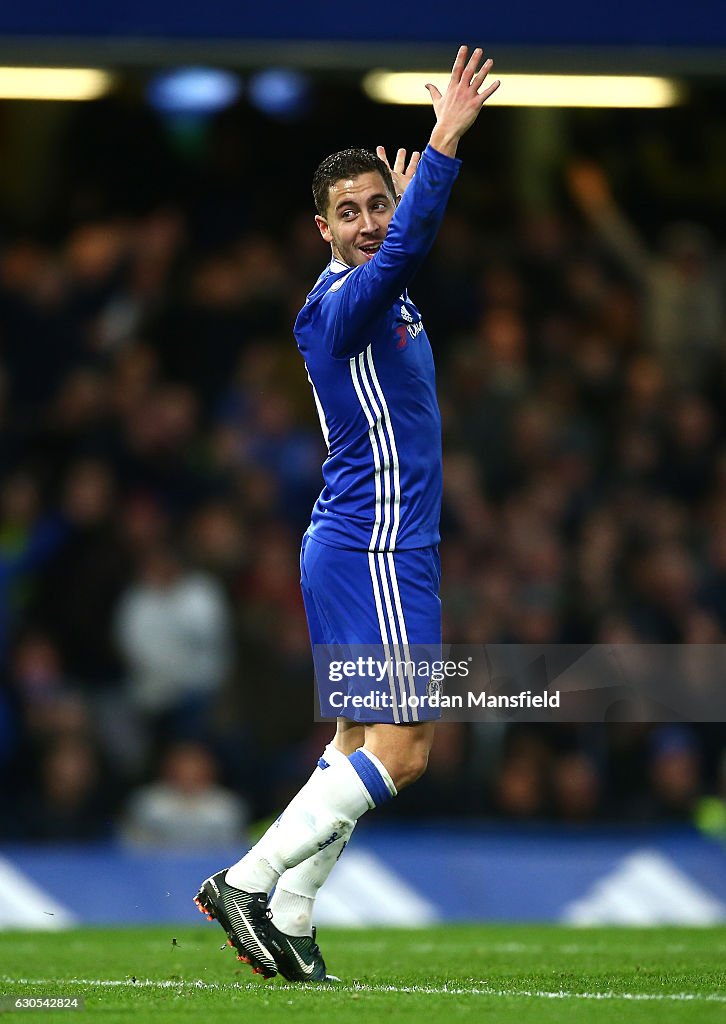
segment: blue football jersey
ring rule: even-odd
[[[385,240],[372,260],[352,269],[334,258],[315,284],[295,322],[295,338],[306,365],[328,451],[323,468],[324,488],[314,507],[308,533],[319,542],[338,547],[380,552],[425,547],[438,543],[442,486],[441,423],[437,399],[433,354],[419,311],[407,295],[407,286],[434,242],[460,163],[427,146],[412,180],[391,220]]]

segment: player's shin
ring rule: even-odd
[[[385,768],[377,758],[361,749],[348,758],[337,760],[314,775],[277,821],[244,858],[230,868],[226,876],[228,884],[249,892],[269,892],[284,872],[335,843],[347,841],[358,818],[367,811],[395,795],[396,789]]]
[[[287,935],[296,936],[312,935],[312,926],[314,903],[321,886],[325,883],[347,844],[348,839],[340,838],[294,867],[285,871],[279,880],[270,903],[274,924]],[[324,751],[316,772],[323,770],[331,764],[346,760],[346,755],[330,743]]]
[[[326,881],[350,839],[339,839],[321,851],[308,858],[293,868],[286,870],[280,879],[270,902],[274,925],[286,934],[293,936],[312,936],[314,903],[319,890]]]

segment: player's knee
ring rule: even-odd
[[[418,780],[425,772],[428,764],[428,750],[425,748],[415,748],[409,754],[406,759],[397,766],[397,770],[394,776],[394,783],[399,791],[403,788]]]

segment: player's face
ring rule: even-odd
[[[372,259],[385,238],[389,224],[395,210],[394,200],[387,190],[380,174],[374,171],[364,173],[352,178],[338,180],[329,190],[327,217],[316,216],[316,221],[324,241],[331,243],[334,256],[349,266],[359,266]]]

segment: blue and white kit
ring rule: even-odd
[[[315,505],[301,554],[301,582],[313,648],[319,644],[378,644],[404,653],[409,645],[441,646],[438,551],[442,480],[441,429],[432,350],[418,310],[405,289],[432,246],[461,163],[428,147],[394,214],[383,243],[373,259],[353,269],[334,258],[316,282],[295,322],[295,337],[306,366],[328,451],[323,470],[325,487]],[[344,716],[359,721],[415,722],[440,717],[437,708],[393,708],[386,711],[347,709]]]

